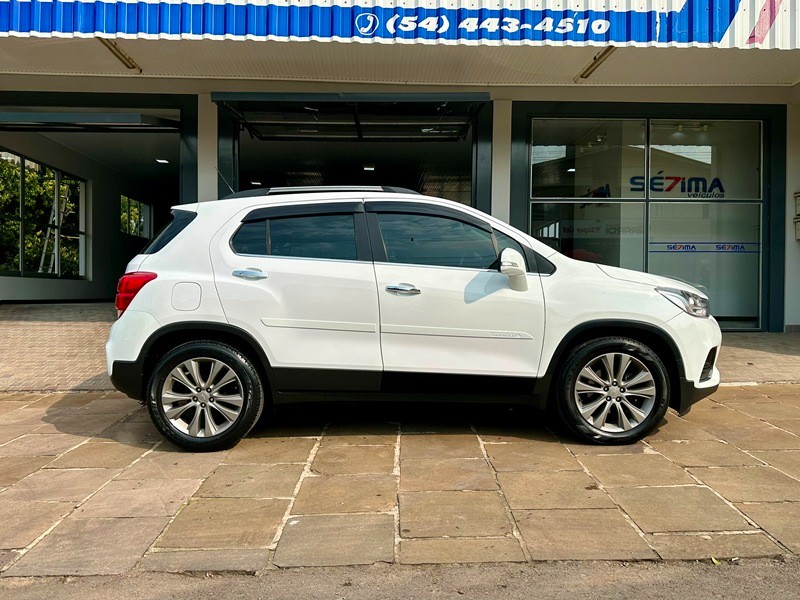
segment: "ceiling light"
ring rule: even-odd
[[[375,171],[375,165],[367,164],[366,163],[363,167],[363,170],[366,171]]]
[[[169,164],[169,161],[166,159],[160,158],[156,158],[158,159],[155,159],[157,163],[162,164]]]
[[[251,181],[250,184],[256,186],[260,186],[263,184],[259,181]]]
[[[567,172],[572,173],[573,173],[577,170],[574,168],[569,168],[568,170],[567,168]]]

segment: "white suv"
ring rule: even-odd
[[[689,285],[663,277],[573,260],[498,220],[469,207],[392,188],[276,188],[235,194],[223,200],[175,207],[171,224],[130,264],[119,283],[116,304],[119,313],[106,346],[109,375],[116,388],[146,403],[154,423],[169,440],[189,450],[215,450],[233,445],[253,427],[267,402],[277,404],[307,401],[364,400],[382,398],[523,403],[556,410],[569,428],[584,438],[603,444],[630,443],[643,437],[659,423],[669,405],[681,413],[718,388],[719,376],[715,363],[721,341],[720,329],[709,313],[707,297]]]

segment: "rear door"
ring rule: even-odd
[[[339,390],[374,390],[379,388],[382,366],[375,276],[369,249],[363,201],[353,201],[267,207],[246,211],[216,234],[211,246],[216,286],[228,321],[254,335],[267,352],[280,391]]]
[[[506,245],[524,251],[518,241],[492,229],[491,225],[469,214],[453,208],[413,202],[368,201],[366,205],[380,302],[382,355],[386,372],[501,376],[507,378],[531,378],[537,375],[544,329],[544,306],[542,288],[537,273],[528,274],[528,291],[511,290],[508,277],[498,271],[498,254]],[[518,379],[519,391],[527,390],[526,383]]]

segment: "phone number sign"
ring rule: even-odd
[[[369,8],[354,7],[354,36],[379,40],[408,40],[453,43],[500,43],[511,42],[534,43],[559,42],[569,44],[592,43],[651,44],[710,44],[719,43],[728,30],[738,10],[740,1],[722,2],[711,0],[688,0],[684,3],[675,2],[675,11],[635,10],[572,10],[492,9],[486,8],[470,9],[373,7]]]
[[[619,3],[608,0],[586,0],[570,4],[579,8],[566,10],[564,0],[522,0],[513,8],[478,0],[467,8],[423,0],[416,6],[397,6],[389,0],[364,0],[362,5],[336,0],[307,0],[303,2],[277,0],[0,0],[0,36],[78,37],[105,36],[129,38],[354,41],[458,44],[651,45],[741,45],[762,44],[772,30],[781,0],[756,0],[761,7],[752,35],[746,42],[725,38],[739,14],[734,34],[744,26],[749,30],[753,16],[741,8],[743,0],[633,0]]]

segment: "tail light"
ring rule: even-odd
[[[117,310],[118,319],[128,307],[138,292],[149,282],[153,280],[157,277],[157,273],[147,272],[134,272],[124,274],[119,280],[117,287],[117,292],[115,300],[115,306]]]

